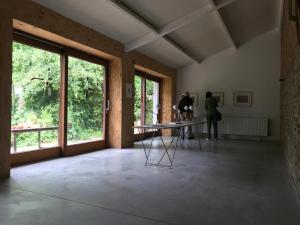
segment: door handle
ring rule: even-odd
[[[106,111],[107,113],[110,109],[110,102],[111,101],[107,100],[106,109]]]

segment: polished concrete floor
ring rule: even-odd
[[[300,206],[286,167],[283,156],[278,143],[221,140],[217,141],[202,141],[202,150],[199,149],[198,142],[194,140],[184,144],[184,149],[178,149],[175,158],[173,169],[158,167],[144,166],[145,156],[139,143],[132,149],[110,149],[78,156],[53,160],[20,167],[12,169],[11,179],[0,181],[0,225],[7,225],[103,225],[222,225],[296,225],[300,223]],[[160,149],[151,154],[151,161],[157,160],[162,153]],[[161,147],[156,140],[155,148]]]

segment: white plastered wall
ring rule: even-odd
[[[177,102],[184,91],[199,92],[199,105],[195,109],[196,116],[205,114],[204,106],[205,94],[206,91],[219,92],[224,92],[224,107],[219,107],[224,116],[247,117],[265,117],[269,119],[269,128],[270,136],[266,139],[275,140],[279,140],[280,136],[280,85],[279,81],[280,73],[280,34],[277,30],[273,30],[257,37],[242,46],[237,51],[229,49],[211,57],[200,64],[195,63],[178,70],[177,89]],[[251,107],[233,107],[233,92],[237,91],[253,91],[253,102]]]

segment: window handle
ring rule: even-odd
[[[106,109],[106,111],[109,111],[110,109],[110,102],[111,101],[107,100]]]

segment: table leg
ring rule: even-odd
[[[140,127],[138,130],[139,132],[140,137],[141,135],[141,140],[143,147],[143,148],[145,155],[146,159],[145,166],[147,166],[150,155],[152,148],[154,138],[155,132],[154,128],[152,131],[152,135],[151,142],[149,149],[148,150],[145,144],[144,145],[145,132],[142,134]]]
[[[200,135],[198,139],[199,145],[200,150],[202,150],[201,139]]]
[[[152,129],[152,134],[151,143],[149,148],[148,155],[146,163],[147,164],[150,157],[150,155],[152,148],[154,138],[155,134],[155,131],[157,130]]]
[[[170,169],[172,169],[172,167],[175,156],[178,144],[178,140],[179,141],[181,137],[181,133],[180,128],[178,131],[178,128],[176,132],[177,134],[177,138],[174,151],[171,162]]]
[[[38,131],[38,149],[41,149],[41,133],[42,132]]]
[[[154,138],[155,132],[155,130],[152,130],[152,136],[150,146],[148,150],[148,153],[146,154],[147,156],[146,155],[147,161],[146,159],[145,167],[147,165],[150,157],[150,155],[152,148]]]
[[[17,151],[17,140],[16,142],[17,137],[17,133],[13,133],[13,152],[16,153]]]
[[[184,138],[184,131],[181,127],[179,130],[179,132],[180,139],[179,139],[182,152],[184,148],[184,139],[181,139],[182,135]]]
[[[200,124],[198,125],[201,126],[201,127],[201,129],[198,130],[200,131],[198,133],[199,137],[198,138],[200,150],[202,150],[201,139],[201,133],[202,128],[203,128],[202,126],[204,125]],[[200,128],[199,127],[197,128]]]
[[[169,151],[170,147],[171,147],[174,140],[175,140],[176,136],[174,136],[171,141],[171,142],[168,146],[168,148],[165,144],[165,142],[164,142],[162,137],[160,137],[164,147],[165,151],[161,158],[160,159],[158,163],[158,166],[166,154],[167,154],[168,157],[170,162],[171,162],[171,158],[168,151]]]
[[[143,148],[146,158],[147,161],[148,157],[147,152],[146,150],[146,147],[143,141],[143,136],[142,135],[141,128],[138,128],[139,135],[140,135]]]

